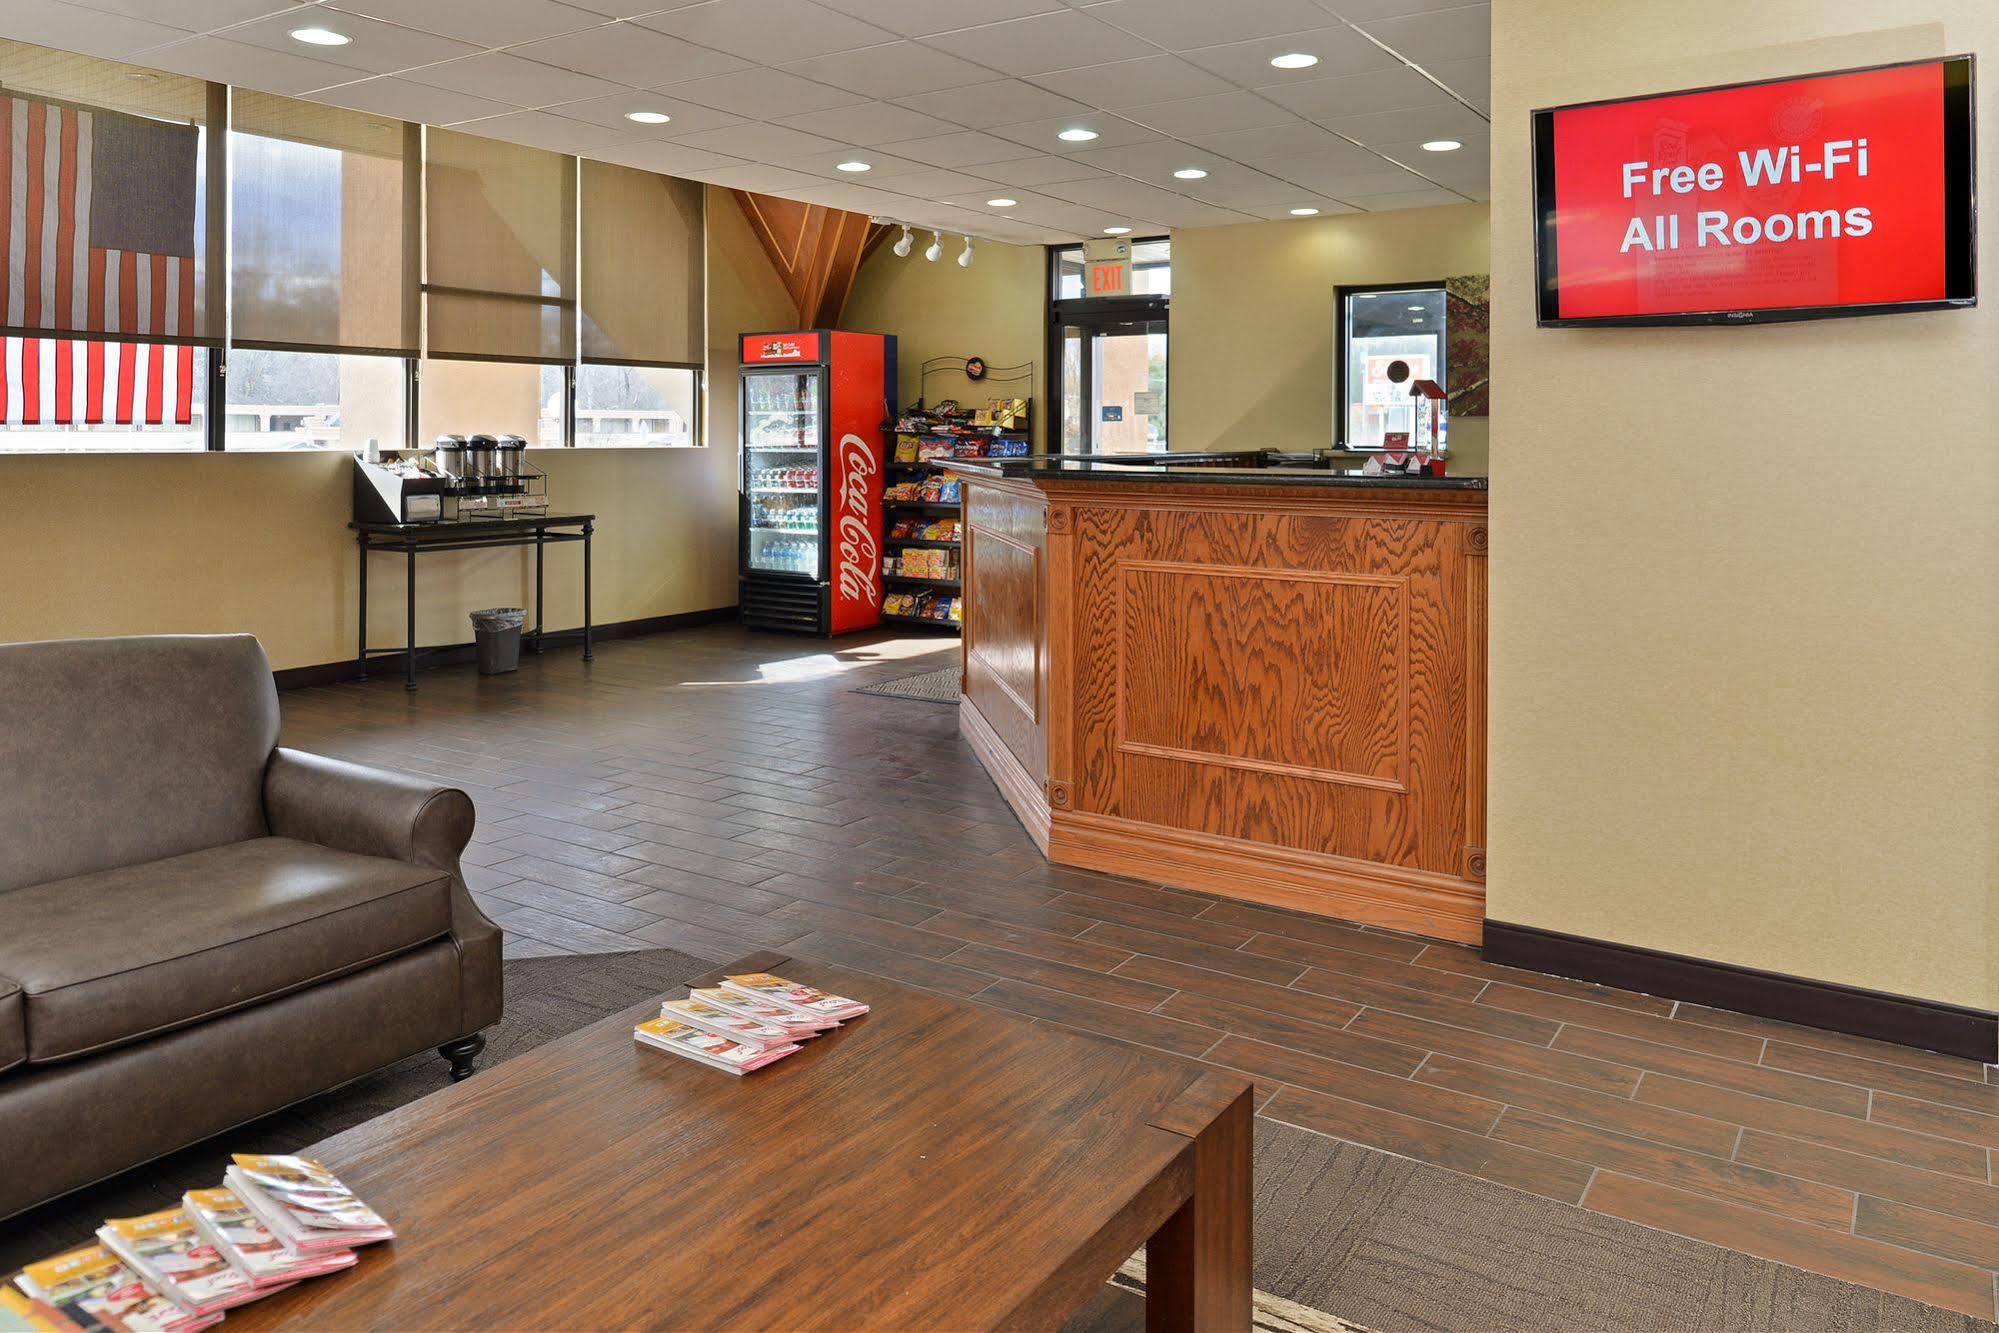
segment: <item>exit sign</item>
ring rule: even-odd
[[[1085,242],[1084,296],[1090,298],[1130,296],[1132,292],[1131,249],[1129,242],[1120,238]]]

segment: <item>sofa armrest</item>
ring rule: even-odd
[[[460,1035],[469,1035],[496,1022],[501,1014],[501,931],[476,905],[463,880],[459,858],[474,828],[475,811],[465,792],[410,776],[280,747],[273,751],[264,775],[264,807],[270,833],[332,848],[432,867],[451,874],[451,938],[459,953],[461,973]]]
[[[472,833],[475,817],[472,802],[464,792],[405,775],[281,747],[275,750],[264,773],[264,805],[271,833],[346,851],[434,867],[458,874],[460,856]]]

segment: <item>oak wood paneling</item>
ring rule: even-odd
[[[982,486],[971,488],[964,510],[963,580],[967,608],[978,608],[963,621],[963,695],[991,732],[1011,753],[1034,790],[1033,800],[1044,812],[1047,772],[1047,639],[1045,599],[1046,504],[1037,490],[1027,486]]]

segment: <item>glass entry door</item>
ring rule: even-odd
[[[1060,448],[1067,453],[1143,453],[1167,449],[1167,367],[1168,327],[1166,319],[1132,319],[1081,317],[1060,326],[1061,408]]]

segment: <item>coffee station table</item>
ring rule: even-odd
[[[582,658],[593,660],[592,619],[592,543],[595,515],[534,513],[410,522],[352,520],[348,526],[356,535],[358,550],[358,615],[357,678],[367,679],[369,659],[398,655],[404,658],[405,689],[415,690],[418,650],[416,645],[417,557],[421,553],[533,545],[535,549],[533,629],[523,635],[525,646],[539,654],[545,642],[544,609],[545,553],[549,544],[582,542]],[[368,641],[369,555],[381,551],[402,551],[406,561],[406,641],[402,647],[370,648]]]

